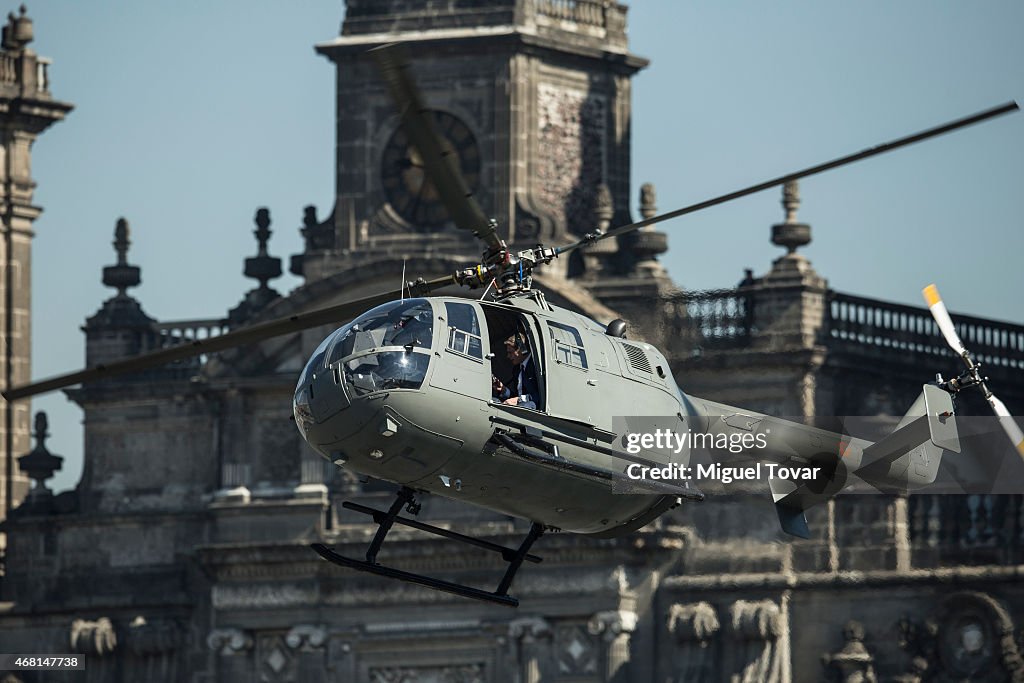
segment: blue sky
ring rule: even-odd
[[[38,36],[32,48],[51,59],[53,95],[77,106],[67,119],[44,134],[34,148],[35,201],[44,208],[34,246],[34,377],[45,377],[78,367],[85,357],[81,325],[112,292],[100,284],[101,268],[114,262],[112,238],[115,220],[124,215],[132,226],[131,262],[142,267],[143,285],[133,291],[149,314],[161,320],[221,317],[255,284],[241,276],[244,257],[255,255],[252,217],[261,205],[272,211],[270,253],[285,258],[302,249],[298,229],[307,203],[326,213],[333,203],[334,72],[312,47],[337,35],[344,9],[340,0],[151,3],[43,1],[28,3]],[[634,80],[633,141],[634,197],[643,181],[656,183],[659,210],[665,211],[893,139],[1024,95],[1024,3],[992,0],[981,3],[910,0],[882,2],[648,0],[631,4],[629,18],[632,51],[652,61]],[[813,225],[813,242],[803,251],[835,289],[919,306],[921,286],[936,280],[951,310],[1024,323],[1020,255],[1024,250],[1024,114],[1019,114],[802,182],[801,219]],[[663,261],[678,285],[697,289],[733,286],[747,266],[762,274],[781,250],[769,244],[770,225],[782,219],[779,191],[770,191],[663,225],[672,249]],[[51,450],[69,457],[55,486],[73,486],[81,468],[81,413],[60,394],[33,401],[51,415]],[[284,293],[300,283],[287,275],[271,284]]]

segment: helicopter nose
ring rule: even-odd
[[[310,394],[309,407],[315,422],[322,422],[349,406],[350,402],[342,383],[339,368],[335,366],[313,373],[310,385]]]

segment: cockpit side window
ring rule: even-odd
[[[556,361],[564,364],[583,369],[588,369],[586,353],[581,336],[578,330],[570,326],[549,320],[548,324],[553,343],[553,356]]]
[[[448,350],[480,360],[483,358],[482,343],[478,318],[472,305],[463,303],[451,302],[445,302],[448,327],[448,337],[447,346]]]

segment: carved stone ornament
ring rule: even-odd
[[[251,635],[237,628],[213,629],[208,636],[206,641],[209,648],[224,656],[241,654],[253,648],[253,639]]]
[[[323,626],[313,625],[297,625],[288,631],[285,637],[285,641],[288,646],[293,649],[299,649],[303,651],[310,651],[323,648],[327,640],[327,631]]]
[[[745,601],[741,600],[734,603],[731,608],[732,635],[736,642],[730,649],[730,661],[728,665],[731,670],[731,680],[744,683],[780,683],[782,654],[780,654],[777,641],[781,631],[781,612],[778,605],[770,600],[756,601]]]
[[[562,624],[556,627],[554,635],[554,648],[557,668],[559,675],[572,676],[592,675],[597,672],[599,652],[594,637],[590,632],[589,624],[585,627],[580,624]]]
[[[525,617],[511,620],[508,625],[508,634],[510,639],[514,641],[523,638],[531,638],[536,639],[542,637],[550,637],[552,634],[551,626],[547,621],[540,617]]]
[[[987,594],[976,592],[961,592],[948,597],[937,611],[926,620],[917,621],[905,616],[899,623],[901,647],[921,661],[918,668],[927,672],[927,680],[966,680],[982,682],[1009,681],[1024,683],[1024,663],[1014,636],[1015,628],[1011,615],[1002,604]]]
[[[734,637],[738,639],[765,640],[775,640],[780,632],[780,611],[778,605],[769,600],[753,602],[740,600],[734,603],[732,607],[732,628]]]
[[[697,641],[703,648],[720,630],[720,623],[714,608],[707,602],[686,604],[675,604],[670,607],[668,615],[668,628],[680,643],[692,641]]]
[[[718,650],[715,646],[715,636],[720,633],[721,627],[715,607],[706,602],[684,604],[674,604],[668,609],[667,623],[668,631],[675,636],[675,645],[672,649],[671,668],[676,683],[695,683],[703,681],[719,680],[715,673],[721,668],[717,658]]]
[[[368,670],[370,683],[482,683],[485,679],[485,666],[481,662],[467,665],[410,667],[376,667]]]
[[[104,617],[94,621],[79,619],[73,621],[70,628],[70,646],[74,652],[85,654],[102,656],[112,653],[116,648],[118,643],[116,633],[110,619]]]
[[[849,621],[843,629],[844,645],[837,653],[827,654],[822,657],[823,664],[833,680],[843,683],[877,683],[877,678],[873,666],[874,659],[864,644],[865,631],[863,625],[856,621]]]
[[[638,619],[635,612],[623,610],[602,611],[593,615],[588,622],[587,626],[588,632],[594,635],[601,635],[609,641],[624,633],[629,634],[635,630]]]

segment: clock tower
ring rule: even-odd
[[[305,253],[293,258],[293,271],[315,281],[343,267],[344,254],[394,253],[398,246],[474,257],[481,249],[451,225],[429,182],[425,181],[399,124],[398,113],[368,49],[387,43],[404,42],[411,58],[413,74],[442,135],[452,144],[468,184],[485,212],[497,220],[500,235],[514,245],[564,244],[595,228],[595,214],[610,193],[614,225],[630,223],[630,92],[632,76],[648,63],[627,50],[625,6],[606,0],[483,0],[441,3],[434,0],[349,0],[340,36],[316,48],[337,67],[336,202],[331,215],[318,220],[307,211]]]

